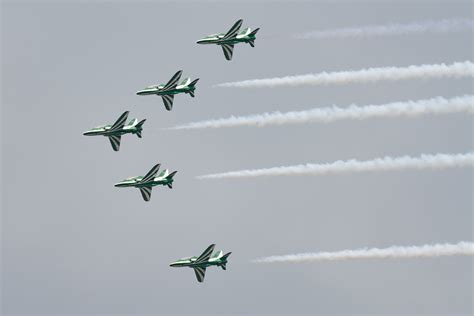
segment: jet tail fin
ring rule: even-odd
[[[173,178],[174,176],[178,171],[175,171],[171,173],[166,177],[169,179]]]
[[[250,33],[249,34],[248,36],[255,36],[259,30],[261,28],[257,28]]]
[[[249,35],[247,36],[252,37],[254,38],[248,41],[248,42],[251,47],[255,47],[255,36],[256,34],[259,30],[259,28],[256,29],[250,33],[249,34]]]
[[[194,80],[189,84],[189,87],[194,87],[199,80],[199,78],[198,78]]]
[[[191,97],[194,97],[195,96],[195,92],[194,91],[196,83],[199,81],[199,78],[197,78],[188,85],[191,88],[193,89],[188,91],[190,92],[189,93]]]
[[[147,119],[143,119],[143,120],[138,123],[137,123],[136,127],[137,131],[136,133],[139,138],[143,137],[142,136],[142,131],[143,125],[146,120]]]
[[[225,261],[224,262],[224,263],[220,265],[223,270],[226,270],[227,258],[230,256],[231,252],[228,253],[223,256],[222,256],[221,260]]]

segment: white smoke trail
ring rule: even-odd
[[[169,128],[173,130],[188,129],[218,128],[244,126],[259,126],[291,124],[315,122],[326,123],[346,119],[355,119],[359,120],[380,117],[389,117],[404,116],[413,117],[425,114],[440,114],[464,112],[469,113],[474,113],[474,96],[468,95],[447,99],[440,97],[416,101],[398,102],[381,105],[373,105],[361,106],[351,105],[347,108],[336,107],[318,108],[302,111],[264,113],[255,115],[224,118],[190,123]]]
[[[410,258],[421,258],[459,255],[474,256],[474,243],[462,241],[456,244],[440,244],[417,246],[410,246],[406,247],[400,246],[394,246],[387,248],[380,249],[376,248],[352,250],[347,250],[335,252],[325,252],[307,253],[278,256],[272,256],[254,260],[255,263],[276,263],[280,262],[299,263],[308,262],[331,261],[338,261],[356,259],[387,259]]]
[[[357,27],[342,28],[317,31],[312,31],[294,36],[299,39],[317,39],[340,38],[356,38],[365,37],[386,36],[401,35],[417,33],[444,33],[474,30],[474,20],[462,18],[457,19],[431,20],[408,23],[404,24],[400,23],[394,23],[383,25],[372,25]]]
[[[356,172],[390,171],[394,170],[413,169],[441,169],[457,167],[470,167],[474,166],[474,152],[463,154],[423,154],[419,157],[401,156],[403,157],[387,157],[364,161],[359,161],[354,159],[346,161],[340,160],[332,163],[314,164],[304,164],[292,166],[275,167],[262,169],[244,170],[198,176],[198,179],[248,178],[253,177],[268,176],[319,175],[336,174]]]
[[[311,74],[250,80],[222,83],[214,86],[218,87],[258,88],[265,87],[293,86],[310,85],[325,85],[334,84],[365,83],[383,81],[395,81],[407,79],[430,78],[449,78],[474,77],[474,64],[470,61],[457,62],[447,65],[443,63],[439,64],[414,65],[406,67],[389,67],[371,68],[353,71],[325,72]]]

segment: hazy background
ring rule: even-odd
[[[293,39],[291,35],[312,30],[457,17],[472,18],[472,2],[444,1],[224,2],[83,1],[53,2],[2,1],[2,313],[8,315],[348,315],[385,314],[468,315],[472,314],[473,259],[466,257],[402,260],[349,261],[340,263],[255,265],[249,260],[262,256],[311,251],[323,251],[472,240],[472,171],[468,169],[367,173],[320,177],[287,177],[207,181],[194,179],[197,175],[232,170],[356,158],[369,159],[382,156],[429,153],[463,153],[473,150],[473,116],[458,114],[410,119],[400,118],[271,127],[189,131],[164,131],[160,129],[198,120],[279,110],[285,111],[354,103],[361,105],[473,93],[472,80],[415,80],[357,85],[262,89],[234,89],[212,88],[213,84],[247,79],[382,66],[402,66],[472,60],[473,42],[471,32],[318,41]],[[226,61],[220,47],[195,45],[196,40],[210,33],[225,32],[239,17],[244,19],[243,27],[260,27],[255,48],[237,44],[232,62]],[[199,77],[195,98],[178,94],[172,112],[166,112],[160,98],[135,96],[135,92],[147,85],[166,81],[180,68],[184,76]],[[128,176],[144,174],[157,162],[177,172],[173,191],[161,186],[154,189],[151,202],[145,204],[137,189],[116,189],[113,184]],[[197,283],[192,269],[172,269],[167,264],[181,257],[198,254],[212,242],[225,251],[232,251],[227,271],[210,267],[203,284]],[[94,126],[114,122],[125,109],[131,111],[129,118],[147,118],[142,139],[129,135],[123,136],[120,152],[113,152],[107,138],[82,136],[82,132]]]

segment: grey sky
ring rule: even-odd
[[[472,18],[472,2],[440,1],[236,2],[118,2],[110,1],[26,2],[2,1],[2,313],[6,315],[390,315],[472,315],[472,258],[460,257],[288,265],[255,265],[249,260],[268,255],[401,245],[415,245],[472,240],[472,170],[464,168],[438,171],[412,171],[308,177],[291,177],[204,181],[194,179],[198,175],[234,170],[343,160],[434,153],[463,153],[472,150],[472,116],[465,114],[295,125],[260,128],[245,127],[219,130],[166,131],[161,128],[207,119],[280,110],[284,112],[333,105],[378,104],[443,96],[447,98],[473,93],[472,79],[415,80],[334,86],[263,89],[214,89],[213,84],[249,79],[374,67],[445,63],[473,60],[472,32],[436,33],[359,39],[296,40],[293,35],[313,30],[450,18]],[[195,45],[196,40],[208,34],[227,30],[237,18],[244,18],[243,26],[260,27],[255,46],[237,45],[231,62],[226,61],[220,47]],[[140,97],[134,93],[147,85],[165,81],[180,68],[184,76],[199,77],[195,98],[177,95],[172,113],[165,110],[161,100],[154,96]],[[191,269],[171,269],[167,264],[181,257],[197,254],[212,242],[225,251],[232,251],[227,271],[209,268],[204,284],[197,283]],[[82,136],[84,130],[114,120],[126,109],[131,117],[146,118],[142,140],[130,135],[123,136],[120,152],[113,152],[107,139]],[[143,202],[138,190],[114,188],[114,183],[128,176],[145,174],[158,161],[165,168],[178,170],[173,189],[155,188],[150,204]]]

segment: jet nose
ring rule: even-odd
[[[113,185],[116,187],[122,187],[126,186],[124,183],[120,182]]]
[[[92,134],[92,132],[88,131],[87,131],[82,134],[85,136],[91,136]]]
[[[175,263],[170,263],[170,267],[176,267],[179,266]]]
[[[205,42],[205,40],[199,40],[195,42],[198,44],[204,44]]]

